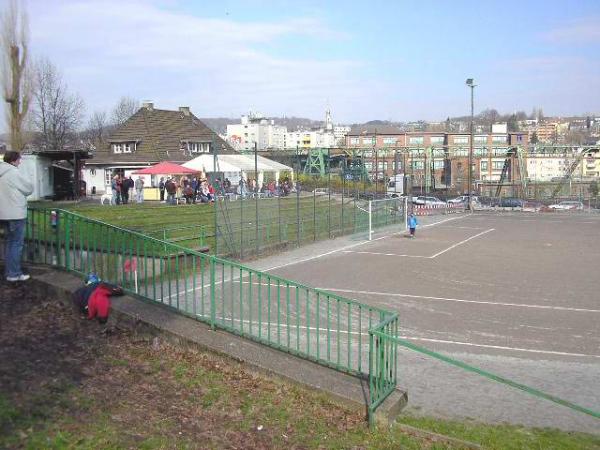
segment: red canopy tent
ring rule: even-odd
[[[196,171],[172,162],[164,161],[155,165],[133,172],[133,174],[140,175],[174,175],[193,174],[198,172]]]

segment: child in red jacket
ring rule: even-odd
[[[110,296],[117,295],[122,295],[123,291],[120,287],[103,282],[94,274],[90,274],[85,286],[77,290],[73,295],[74,302],[79,308],[82,313],[86,315],[89,320],[93,319],[97,317],[99,322],[103,324],[107,322],[111,307]]]

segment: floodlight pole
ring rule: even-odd
[[[476,85],[474,83],[474,79],[470,78],[466,80],[466,85],[471,88],[471,109],[470,132],[469,148],[468,161],[468,202],[467,209],[471,211],[472,181],[473,147],[474,133],[474,89]]]

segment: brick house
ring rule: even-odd
[[[155,109],[152,103],[144,103],[141,108],[109,136],[107,145],[94,151],[92,159],[86,161],[83,174],[88,194],[95,193],[100,194],[110,191],[111,178],[116,174],[127,176],[139,169],[164,161],[170,161],[181,164],[203,154],[231,154],[237,152],[193,114],[188,107],[181,107],[176,111]],[[147,176],[145,186],[157,186],[159,177],[155,176]]]

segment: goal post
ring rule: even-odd
[[[407,218],[406,198],[388,198],[384,199],[369,200],[366,204],[357,205],[358,210],[363,214],[367,216],[366,224],[368,240],[372,240],[376,229],[392,225],[401,224],[405,226]]]

